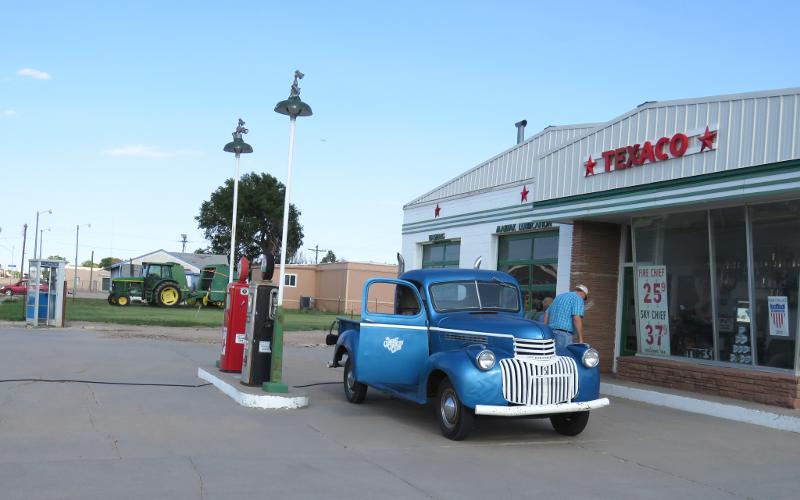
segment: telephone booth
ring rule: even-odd
[[[27,324],[33,326],[51,326],[64,327],[65,268],[66,262],[62,260],[32,259],[29,262],[29,277],[27,285],[25,315]]]

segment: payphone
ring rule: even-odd
[[[62,260],[40,259],[29,259],[29,277],[27,287],[25,310],[26,324],[33,326],[39,326],[43,325],[60,327],[64,327],[64,308],[66,267],[66,262]]]

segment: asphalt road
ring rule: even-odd
[[[290,412],[241,408],[212,386],[196,388],[102,385],[79,383],[4,382],[0,384],[0,499],[68,499],[381,498],[485,499],[490,498],[797,498],[800,435],[615,399],[610,407],[593,413],[587,430],[575,439],[556,435],[546,420],[480,419],[470,440],[455,443],[441,437],[431,408],[413,405],[370,392],[363,406],[345,402],[340,384],[308,387],[311,407]],[[106,336],[101,332],[81,330],[31,330],[0,326],[0,379],[45,378],[138,382],[197,384],[196,368],[213,362],[218,348],[206,343]],[[293,385],[340,380],[341,370],[327,369],[328,347],[287,347],[285,381]]]

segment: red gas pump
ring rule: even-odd
[[[240,259],[239,267],[238,280],[228,284],[224,320],[222,349],[219,366],[220,370],[230,372],[242,372],[243,350],[245,343],[245,329],[247,317],[249,292],[249,286],[247,282],[249,267],[249,261],[244,257]]]

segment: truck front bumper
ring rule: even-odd
[[[565,403],[546,405],[506,406],[484,405],[475,405],[475,414],[480,415],[505,416],[512,417],[517,416],[544,415],[585,411],[601,408],[610,405],[608,398],[602,398],[584,402]]]

